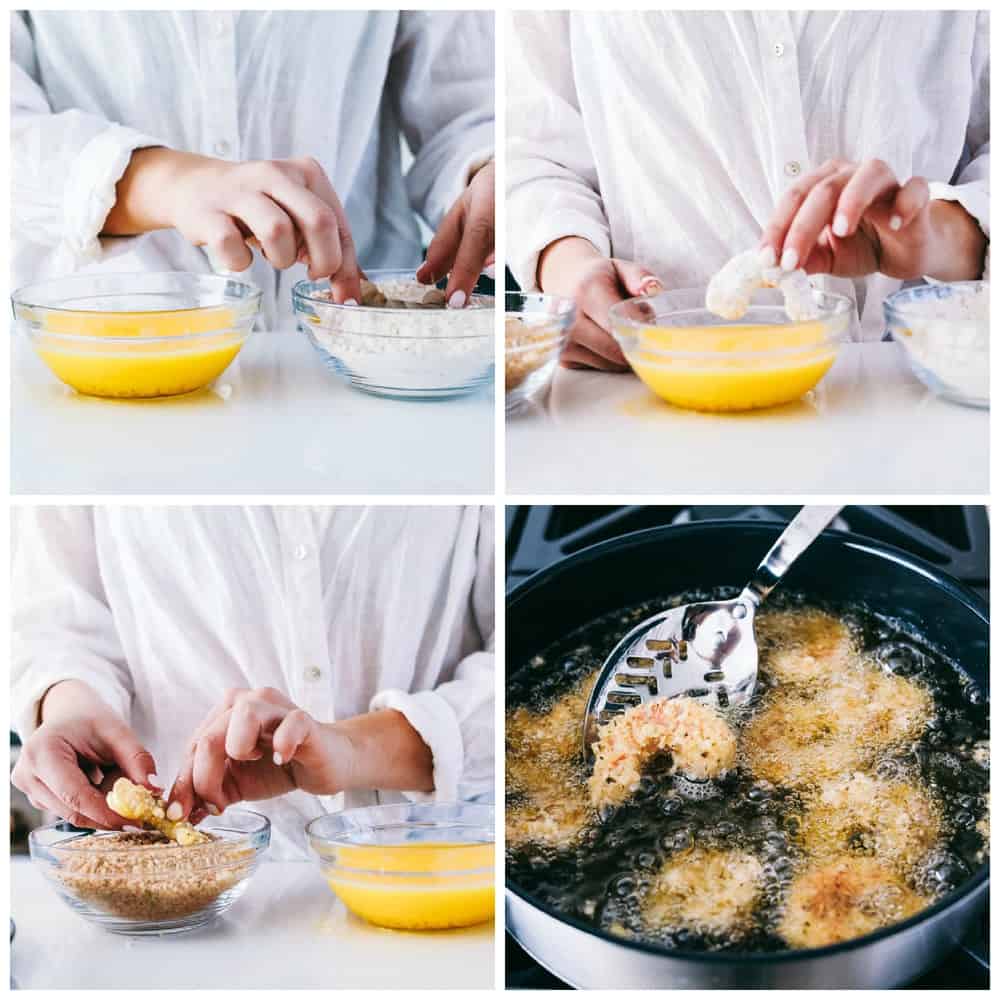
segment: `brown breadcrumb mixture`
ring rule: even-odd
[[[55,875],[76,897],[107,913],[131,919],[147,921],[173,920],[199,912],[248,875],[252,866],[253,850],[245,845],[235,845],[210,836],[210,843],[183,847],[157,832],[103,834],[79,838],[57,848],[61,861]]]
[[[553,340],[558,331],[550,324],[529,326],[516,317],[507,317],[505,325],[506,346],[505,369],[505,390],[509,392],[518,387],[531,374],[552,359],[555,347]]]

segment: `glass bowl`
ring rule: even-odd
[[[219,839],[209,844],[180,847],[162,842],[116,847],[118,833],[82,831],[61,823],[40,827],[29,835],[29,853],[63,901],[84,918],[112,932],[129,935],[153,935],[187,931],[202,926],[227,910],[242,893],[268,846],[271,826],[265,817],[245,809],[233,809],[218,817],[208,817],[198,827]],[[135,836],[135,840],[151,840],[148,834]]]
[[[37,353],[57,378],[83,394],[122,399],[180,395],[203,387],[217,378],[234,359],[249,336],[260,307],[261,292],[252,284],[229,277],[172,272],[127,274],[92,274],[67,277],[24,287],[11,296],[16,328],[27,336]]]
[[[469,394],[491,383],[494,367],[494,298],[475,294],[464,309],[402,309],[337,305],[322,295],[330,290],[328,281],[299,281],[293,288],[293,304],[299,325],[329,366],[355,388],[379,396],[408,399],[433,400]],[[416,281],[414,271],[374,270],[366,274],[371,281]]]
[[[494,807],[470,803],[386,805],[354,809],[319,817],[306,826],[306,836],[329,886],[351,912],[377,926],[413,930],[442,929],[469,926],[491,920],[494,913]]]
[[[816,386],[830,368],[850,327],[854,304],[845,297],[814,290],[812,295],[820,313],[816,320],[794,322],[787,319],[780,290],[763,290],[742,318],[730,322],[705,309],[705,288],[666,291],[653,297],[629,299],[610,309],[611,330],[635,373],[661,398],[677,407],[710,412],[746,411],[795,401]]]
[[[914,374],[934,393],[957,403],[984,408],[989,406],[989,284],[986,280],[914,286],[891,294],[883,304],[887,332],[904,350]]]
[[[556,296],[507,292],[506,297],[505,342],[505,400],[507,413],[516,412],[529,400],[545,391],[551,382],[575,315],[575,306],[571,300]]]

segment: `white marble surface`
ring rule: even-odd
[[[108,933],[76,916],[57,896],[38,869],[22,856],[11,862],[11,914],[17,927],[11,954],[11,975],[18,988],[135,989],[168,989],[271,988],[492,989],[494,954],[493,924],[446,932],[401,932],[374,928],[349,914],[323,883],[317,869],[308,862],[265,862],[252,879],[245,893],[221,919],[201,930],[159,937],[131,938]]]
[[[507,420],[506,466],[507,494],[794,494],[988,493],[989,487],[988,453],[989,412],[956,405],[933,397],[912,375],[898,345],[887,343],[845,344],[833,368],[808,398],[780,408],[735,415],[702,414],[674,408],[659,400],[635,376],[559,370],[547,398]]]
[[[23,338],[15,334],[12,358],[11,489],[18,494],[313,494],[479,494],[493,492],[493,398],[490,392],[439,402],[389,400],[357,392],[327,368],[304,336],[296,331],[257,333],[213,388],[178,398],[146,401],[113,401],[81,396],[56,381]]]

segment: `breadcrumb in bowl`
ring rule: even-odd
[[[592,803],[598,807],[618,805],[628,799],[638,788],[644,768],[659,754],[670,754],[671,770],[696,781],[704,781],[718,777],[732,769],[736,760],[737,743],[735,734],[724,719],[711,707],[689,698],[680,697],[651,702],[628,709],[601,727],[597,741],[593,744],[594,764],[589,784]]]
[[[266,818],[246,810],[236,810],[212,819],[207,841],[182,847],[159,832],[67,832],[60,823],[37,829],[29,837],[30,854],[63,900],[80,915],[116,933],[143,935],[186,931],[205,924],[228,909],[241,894],[269,843],[270,825]]]

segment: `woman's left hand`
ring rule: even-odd
[[[433,284],[447,275],[446,300],[450,308],[461,308],[468,302],[477,281],[484,268],[493,262],[495,245],[495,183],[494,162],[491,160],[476,172],[462,194],[444,218],[428,248],[425,262],[417,272],[417,279],[424,284]]]
[[[174,819],[190,815],[196,823],[207,812],[216,814],[238,801],[270,799],[298,788],[314,794],[333,794],[350,785],[353,756],[351,742],[334,724],[321,724],[274,688],[229,690],[222,704],[208,716],[193,737],[169,799],[168,818]]]
[[[957,203],[930,199],[928,184],[924,177],[913,177],[901,184],[887,164],[877,159],[856,163],[832,159],[801,178],[785,192],[762,236],[761,248],[771,248],[785,270],[802,267],[809,273],[825,273],[843,277],[858,277],[878,272],[903,281],[928,276],[943,280],[968,280],[981,277],[986,239],[977,222]]]

